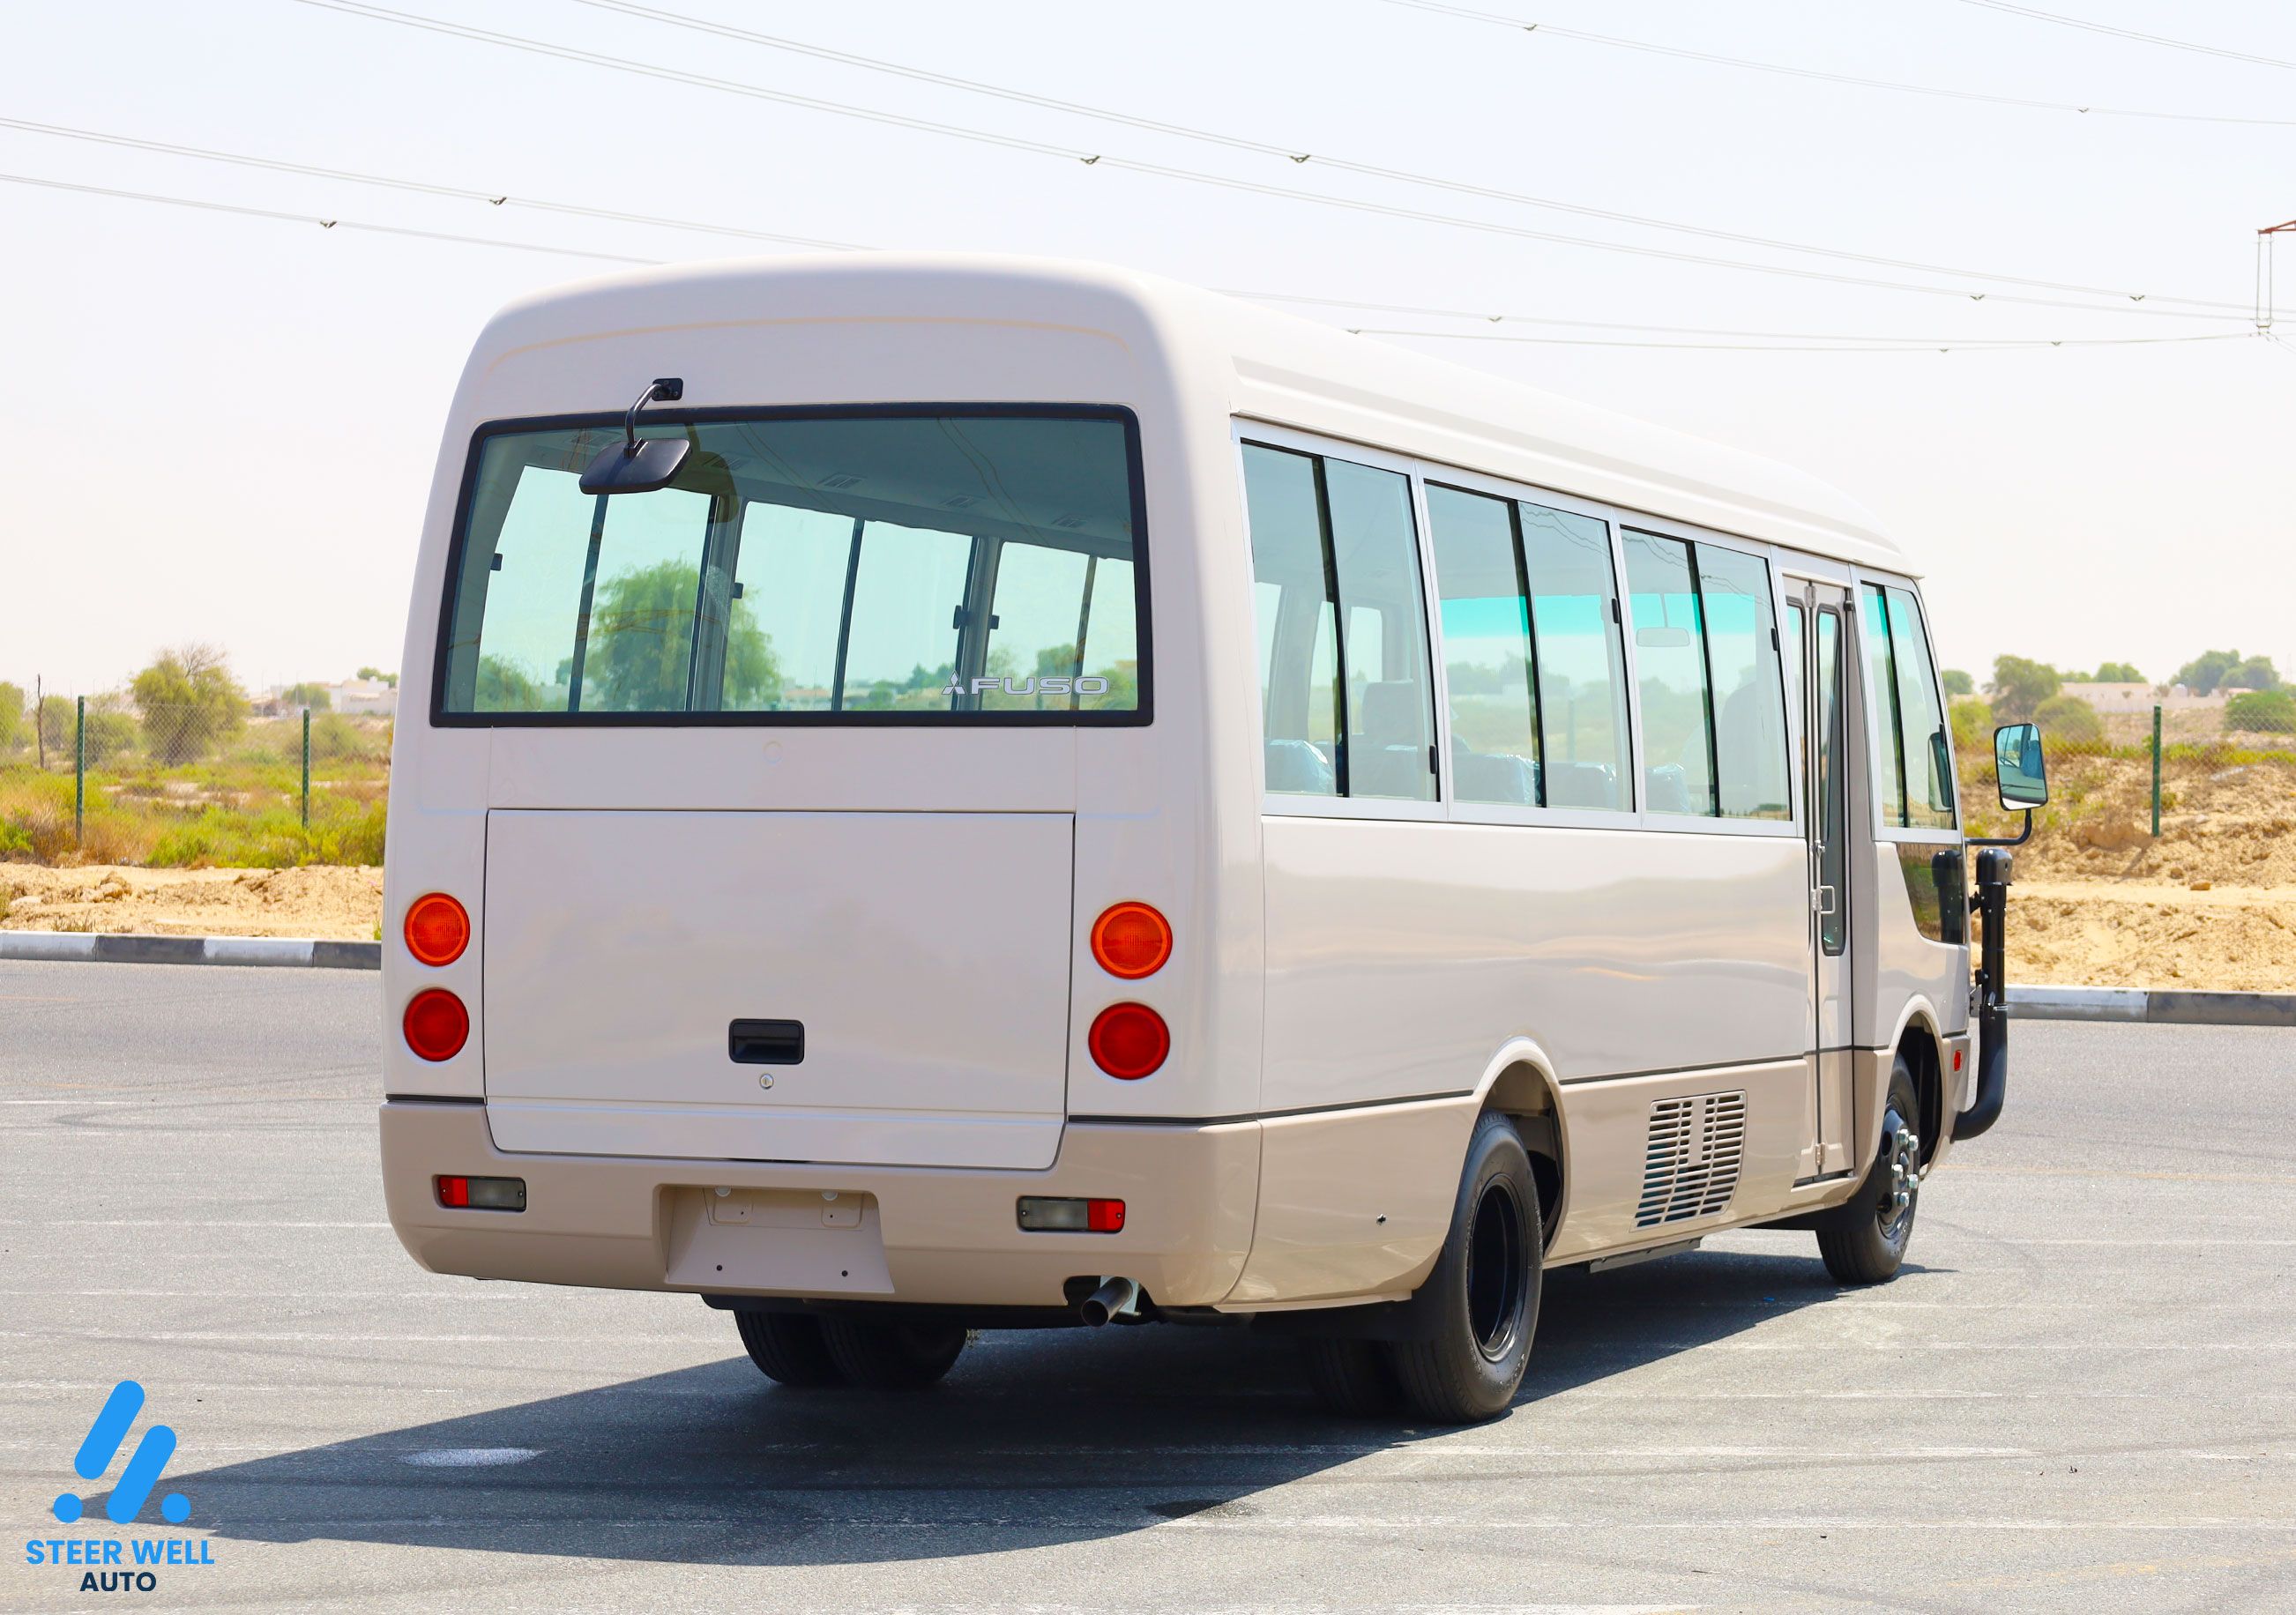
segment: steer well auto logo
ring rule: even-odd
[[[151,1592],[158,1589],[160,1569],[213,1565],[210,1540],[97,1532],[27,1540],[27,1564],[79,1570],[79,1592]],[[116,1528],[136,1525],[177,1443],[174,1430],[161,1423],[146,1426],[105,1500],[104,1513]],[[145,1399],[144,1389],[135,1381],[119,1381],[97,1413],[72,1462],[82,1480],[100,1481],[118,1455]],[[51,1508],[55,1520],[69,1527],[80,1522],[90,1501],[73,1489],[58,1495]],[[191,1517],[191,1501],[181,1493],[170,1492],[159,1500],[159,1513],[168,1523],[181,1525]]]

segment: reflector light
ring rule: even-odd
[[[1160,1067],[1169,1052],[1170,1036],[1164,1021],[1152,1008],[1136,1003],[1121,1003],[1104,1009],[1095,1019],[1088,1031],[1088,1049],[1096,1065],[1106,1074],[1126,1081],[1145,1078]]]
[[[1141,902],[1121,902],[1110,907],[1099,916],[1092,930],[1090,940],[1093,956],[1104,971],[1124,980],[1137,980],[1152,974],[1168,962],[1173,948],[1173,934],[1169,924],[1156,908]]]
[[[1018,1202],[1018,1224],[1022,1230],[1111,1233],[1121,1231],[1125,1221],[1125,1202],[1119,1200],[1037,1197],[1021,1197]]]
[[[422,964],[437,967],[453,963],[465,950],[472,934],[467,913],[456,898],[443,893],[432,892],[417,898],[406,910],[403,930],[408,951]]]
[[[1962,1050],[1955,1049],[1953,1056],[1953,1070],[1957,1072],[1962,1069],[1964,1057]]]
[[[523,1179],[512,1178],[440,1176],[434,1179],[439,1205],[452,1209],[481,1209],[519,1212],[526,1208],[526,1186]]]
[[[431,988],[417,994],[406,1005],[403,1019],[403,1032],[409,1048],[419,1056],[431,1062],[443,1062],[459,1053],[466,1043],[470,1028],[468,1012],[461,999],[444,988]]]

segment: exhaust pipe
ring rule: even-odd
[[[1115,1318],[1137,1319],[1140,1289],[1135,1281],[1121,1276],[1104,1279],[1100,1287],[1079,1305],[1079,1314],[1083,1324],[1095,1328],[1103,1326]]]

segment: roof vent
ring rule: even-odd
[[[1741,1091],[1665,1099],[1652,1104],[1648,1132],[1643,1193],[1636,1209],[1636,1226],[1646,1227],[1718,1214],[1725,1210],[1737,1186],[1743,1151],[1746,1095]]]
[[[829,475],[819,480],[818,487],[832,489],[846,489],[858,485],[864,479],[857,474],[840,472]]]

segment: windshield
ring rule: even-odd
[[[578,488],[582,467],[621,436],[619,424],[496,431],[481,439],[457,552],[438,711],[472,722],[637,721],[676,714],[774,715],[926,721],[970,716],[1000,721],[1144,721],[1135,451],[1129,416],[1114,410],[1017,411],[941,408],[861,414],[781,414],[646,426],[642,437],[686,436],[693,446],[673,484],[651,493],[588,497]]]

